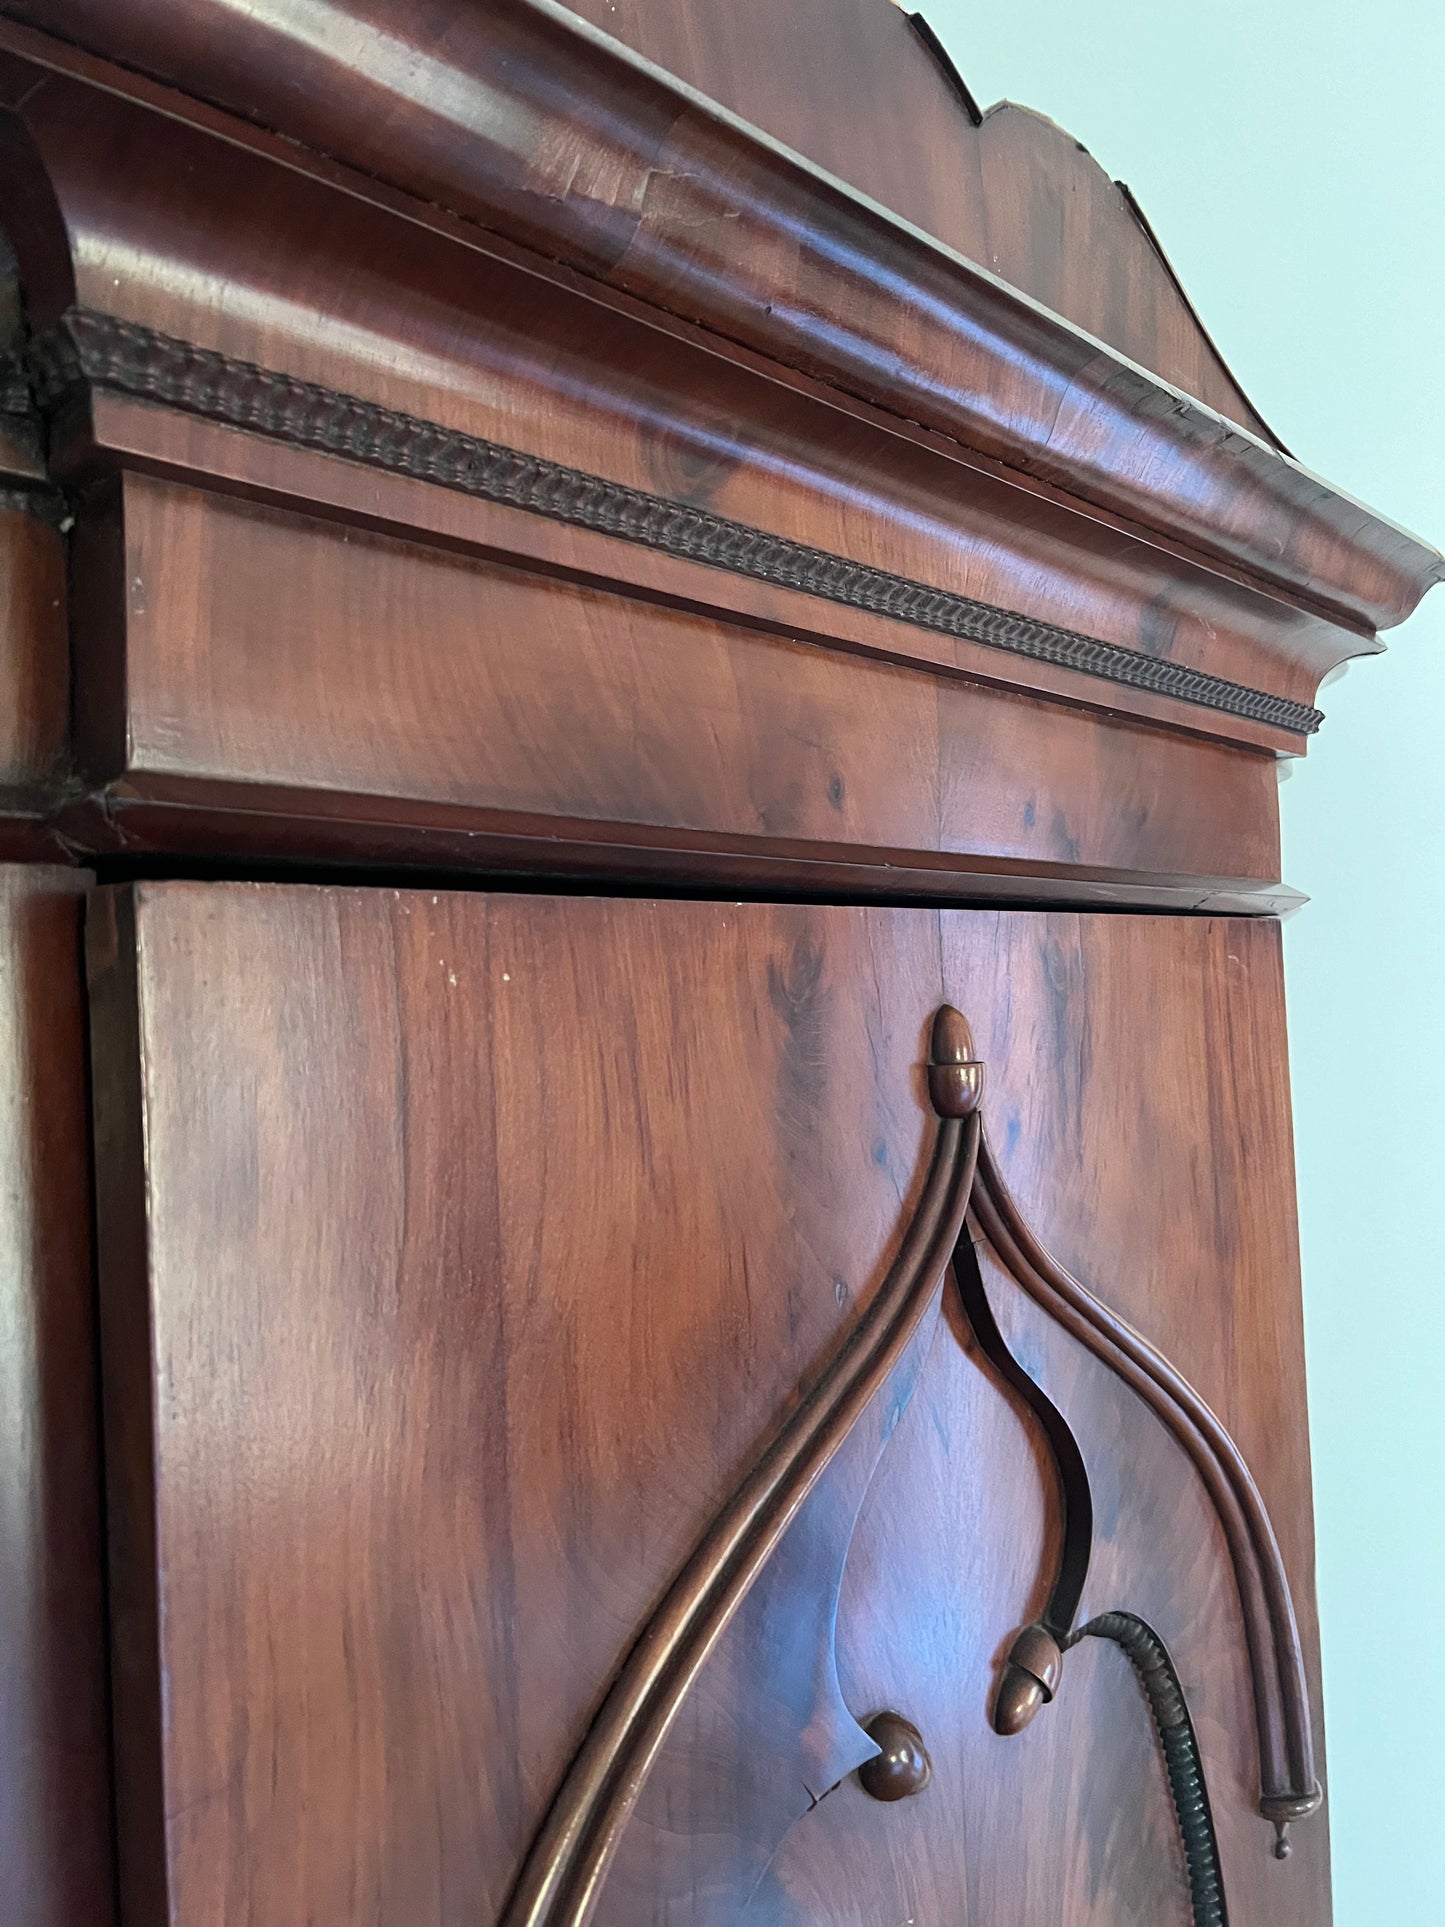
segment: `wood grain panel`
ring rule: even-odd
[[[0,802],[45,802],[68,763],[69,690],[64,539],[54,525],[20,508],[0,506]]]
[[[146,805],[190,806],[192,847],[207,848],[219,817],[292,818],[292,844],[332,850],[349,823],[419,825],[466,836],[469,854],[573,870],[588,844],[700,878],[731,855],[834,889],[1049,889],[1139,890],[1195,904],[1215,892],[1267,893],[1279,875],[1274,759],[1079,711],[711,620],[696,612],[142,478],[129,478],[113,551],[88,531],[86,578],[125,598],[123,636],[99,608],[86,633],[85,753],[92,778],[110,783],[128,847],[146,838]]]
[[[1199,1384],[1246,1448],[1278,1524],[1316,1668],[1302,1382],[1276,929],[1240,920],[843,909],[164,884],[108,895],[94,947],[107,1364],[116,1405],[119,1655],[150,1645],[149,1670],[119,1668],[131,1903],[137,1923],[317,1915],[344,1924],[399,1910],[420,1924],[493,1916],[602,1691],[693,1543],[875,1285],[921,1182],[923,1027],[941,991],[972,1013],[1001,1162],[1046,1240]],[[1182,1867],[1146,1711],[1121,1660],[1092,1645],[1068,1657],[1063,1694],[1019,1740],[991,1733],[988,1702],[1013,1630],[1040,1607],[1054,1504],[1034,1440],[952,1318],[937,1332],[913,1401],[892,1393],[711,1660],[645,1791],[597,1915],[609,1927],[886,1921],[1158,1927],[1183,1905]],[[1312,1820],[1283,1866],[1258,1815],[1252,1702],[1228,1553],[1195,1472],[1140,1403],[989,1269],[1001,1322],[1078,1433],[1094,1482],[1100,1540],[1084,1608],[1142,1611],[1171,1643],[1201,1734],[1236,1927],[1315,1927],[1327,1917],[1327,1831]],[[917,1721],[936,1767],[925,1794],[888,1808],[806,1777],[885,1705]]]
[[[668,1579],[766,1433],[877,1283],[918,1184],[931,1127],[919,1066],[939,981],[936,921],[903,913],[168,885],[121,896],[94,938],[105,1340],[115,1413],[118,1641],[144,1663],[117,1669],[128,1921],[490,1920],[604,1685]],[[167,1680],[163,1728],[150,1696]]]
[[[943,915],[947,994],[967,1002],[989,1077],[988,1115],[1010,1181],[1044,1240],[1191,1378],[1234,1432],[1265,1492],[1293,1581],[1319,1714],[1309,1474],[1278,929],[1261,923]],[[1029,1927],[1042,1920],[1130,1927],[1188,1920],[1182,1863],[1146,1707],[1121,1656],[1090,1641],[1067,1657],[1061,1696],[1017,1739],[993,1734],[988,1709],[1012,1629],[1043,1606],[1053,1495],[1031,1428],[957,1325],[939,1333],[914,1400],[879,1467],[850,1556],[838,1626],[839,1671],[850,1706],[896,1705],[919,1722],[934,1759],[934,1782],[922,1798],[882,1809],[849,1782],[792,1831],[754,1908],[771,1927],[821,1918],[856,1927],[894,1918]],[[1319,1927],[1330,1919],[1327,1817],[1299,1824],[1287,1863],[1271,1857],[1272,1831],[1258,1816],[1254,1716],[1238,1610],[1219,1527],[1187,1462],[1143,1407],[988,1264],[989,1292],[1014,1349],[1061,1407],[1083,1445],[1093,1485],[1099,1535],[1082,1614],[1129,1606],[1163,1633],[1181,1673],[1202,1743],[1234,1927]]]
[[[80,923],[84,880],[76,872],[0,867],[0,1764],[0,1890],[7,1927],[102,1927],[114,1917],[101,1574],[100,1483],[85,1091],[84,1007]]]
[[[227,361],[212,390],[212,419],[164,411],[143,395],[150,386],[183,379],[192,351],[172,343],[129,384],[90,387],[89,432],[111,460],[416,538],[609,582],[719,614],[913,662],[955,668],[977,680],[1054,695],[1245,745],[1302,753],[1307,710],[1327,669],[1381,646],[1370,636],[1096,522],[1083,523],[1058,504],[941,460],[937,450],[880,436],[863,423],[809,422],[799,400],[711,368],[702,406],[650,342],[609,326],[602,334],[610,365],[604,370],[591,336],[561,346],[548,340],[548,311],[524,300],[514,339],[487,341],[464,372],[469,414],[506,436],[505,444],[451,448],[448,487],[384,454],[392,430],[376,430],[377,460],[363,465],[313,439],[235,433],[259,412],[251,375]],[[618,533],[644,515],[609,483],[618,477],[647,497],[646,521],[677,538],[672,550]],[[100,459],[92,442],[70,439],[59,450],[67,474],[82,475]],[[833,592],[797,587],[814,549],[832,561]],[[989,646],[987,637],[1009,627],[1049,639],[1051,647]],[[1096,644],[1128,652],[1126,674],[1104,675]],[[420,374],[401,351],[386,367],[393,387]],[[279,361],[303,360],[302,343],[272,339]],[[1243,686],[1204,697],[1198,682],[1212,678]],[[516,503],[518,472],[531,472],[527,508]],[[253,381],[287,388],[290,379],[270,373]],[[86,323],[88,337],[112,325]]]

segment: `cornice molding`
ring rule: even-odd
[[[1028,477],[1309,607],[1334,609],[1359,633],[1400,622],[1445,569],[1440,553],[1305,471],[1285,455],[766,136],[550,0],[500,0],[452,12],[421,47],[406,0],[301,0],[283,12],[195,0],[180,20],[170,0],[0,0],[0,9],[234,114],[436,209],[536,250],[574,270]]]
[[[156,403],[284,443],[312,449],[827,600],[1158,695],[1304,735],[1317,730],[1323,714],[1312,706],[896,575],[777,535],[177,339],[157,330],[78,308],[32,344],[31,369],[38,399],[51,412],[80,392],[97,389]]]

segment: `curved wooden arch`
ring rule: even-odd
[[[1137,1613],[1117,1608],[1074,1626],[1092,1551],[1093,1507],[1087,1466],[1071,1427],[1040,1385],[1014,1356],[994,1317],[971,1236],[965,1234],[955,1254],[954,1277],[969,1325],[987,1360],[1028,1408],[1045,1441],[1058,1481],[1064,1523],[1052,1590],[1040,1619],[1022,1630],[1014,1641],[995,1700],[994,1730],[1006,1738],[1022,1730],[1061,1687],[1063,1655],[1088,1637],[1113,1641],[1128,1658],[1148,1702],[1160,1742],[1186,1866],[1194,1927],[1227,1927],[1227,1905],[1204,1764],[1184,1689],[1163,1640]]]
[[[1203,1482],[1225,1534],[1240,1599],[1255,1699],[1260,1761],[1260,1811],[1280,1831],[1319,1807],[1306,1679],[1290,1588],[1268,1512],[1240,1449],[1197,1391],[1150,1343],[1114,1314],[1046,1250],[1023,1218],[984,1136],[978,1112],[984,1074],[962,1015],[945,1005],[935,1018],[929,1074],[930,1098],[941,1121],[920,1202],[889,1273],[841,1352],[759,1458],[690,1559],[630,1653],[565,1776],[512,1893],[500,1927],[584,1927],[593,1914],[628,1820],[685,1697],[800,1509],[909,1345],[958,1250],[969,1211],[1003,1267],[1035,1301],[1147,1403],[1183,1447]],[[1088,1558],[1084,1548],[1080,1570],[1055,1592],[1068,1594],[1070,1625]],[[1081,1525],[1062,1542],[1078,1554]],[[1051,1637],[1070,1636],[1061,1623]]]
[[[1316,1774],[1306,1674],[1293,1601],[1278,1542],[1261,1493],[1236,1442],[1196,1389],[1139,1333],[1108,1309],[1045,1248],[1026,1222],[983,1135],[971,1205],[972,1214],[1003,1268],[1030,1297],[1134,1391],[1164,1424],[1195,1466],[1225,1534],[1240,1600],[1254,1692],[1260,1761],[1260,1811],[1282,1835],[1288,1824],[1317,1810],[1323,1798]]]
[[[940,1123],[922,1196],[890,1270],[842,1350],[756,1462],[683,1569],[622,1667],[563,1781],[520,1875],[499,1927],[582,1927],[590,1919],[628,1819],[682,1701],[797,1513],[907,1348],[941,1286],[967,1212],[980,1143],[977,1109],[984,1077],[962,1014],[946,1005],[934,1017],[929,1094]]]

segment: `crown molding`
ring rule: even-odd
[[[768,138],[550,0],[496,0],[429,24],[424,48],[405,0],[239,10],[221,0],[196,0],[180,20],[166,0],[9,0],[2,10],[262,126],[701,327],[1211,559],[1242,570],[1279,594],[1336,608],[1347,622],[1372,631],[1402,620],[1445,569],[1440,553],[1316,478],[1291,459]]]
[[[554,8],[513,1],[460,13],[434,49],[436,93],[460,126],[394,100],[384,156],[358,144],[379,122],[377,88],[403,86],[374,4],[347,79],[327,49],[280,46],[277,28],[203,1],[161,35],[150,0],[64,8],[70,31],[127,58],[127,67],[0,17],[0,172],[38,355],[52,364],[50,472],[68,487],[106,469],[138,468],[308,506],[318,453],[390,476],[371,521],[434,541],[438,520],[414,482],[525,513],[513,521],[588,532],[599,574],[627,594],[641,567],[674,571],[659,592],[749,623],[762,619],[778,631],[1254,749],[1297,754],[1320,719],[1315,691],[1341,660],[1377,649],[1376,625],[1403,615],[1443,567],[1439,555],[1309,479],[1274,452]],[[262,53],[308,78],[279,133],[194,96],[226,93],[205,63],[218,47],[263,104]],[[565,135],[582,154],[570,193],[552,192],[543,162]],[[272,448],[262,481],[243,480],[236,427]],[[162,60],[185,96],[137,71]],[[640,269],[670,259],[668,287]]]

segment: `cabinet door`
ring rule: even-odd
[[[1297,1582],[1308,1576],[1308,1524],[1275,937],[1265,926],[1212,922],[164,883],[102,895],[91,933],[121,1852],[128,1927],[578,1920],[515,1900],[527,1850],[638,1666],[676,1666],[669,1717],[590,1765],[617,1821],[594,1914],[612,1927],[865,1922],[1130,1924],[1189,1918],[1179,1851],[1143,1702],[1110,1655],[1069,1655],[1069,1686],[1025,1736],[995,1738],[988,1705],[1009,1635],[1036,1611],[1058,1508],[1037,1443],[919,1251],[946,1139],[924,1070],[933,1015],[946,997],[967,1012],[990,1067],[995,1148],[1023,1203],[1080,1273],[1184,1362],[1254,1446]],[[1237,1924],[1324,1919],[1320,1836],[1282,1867],[1267,1858],[1232,1569],[1194,1470],[1118,1378],[991,1275],[1001,1324],[1074,1425],[1094,1478],[1100,1532],[1088,1603],[1144,1611],[1170,1640],[1195,1704]],[[728,1607],[678,1660],[675,1579],[775,1442],[793,1436],[913,1273],[923,1279],[882,1375],[750,1569],[720,1561]],[[917,1720],[935,1767],[920,1798],[881,1805],[852,1776],[878,1750],[859,1724],[886,1705]]]

